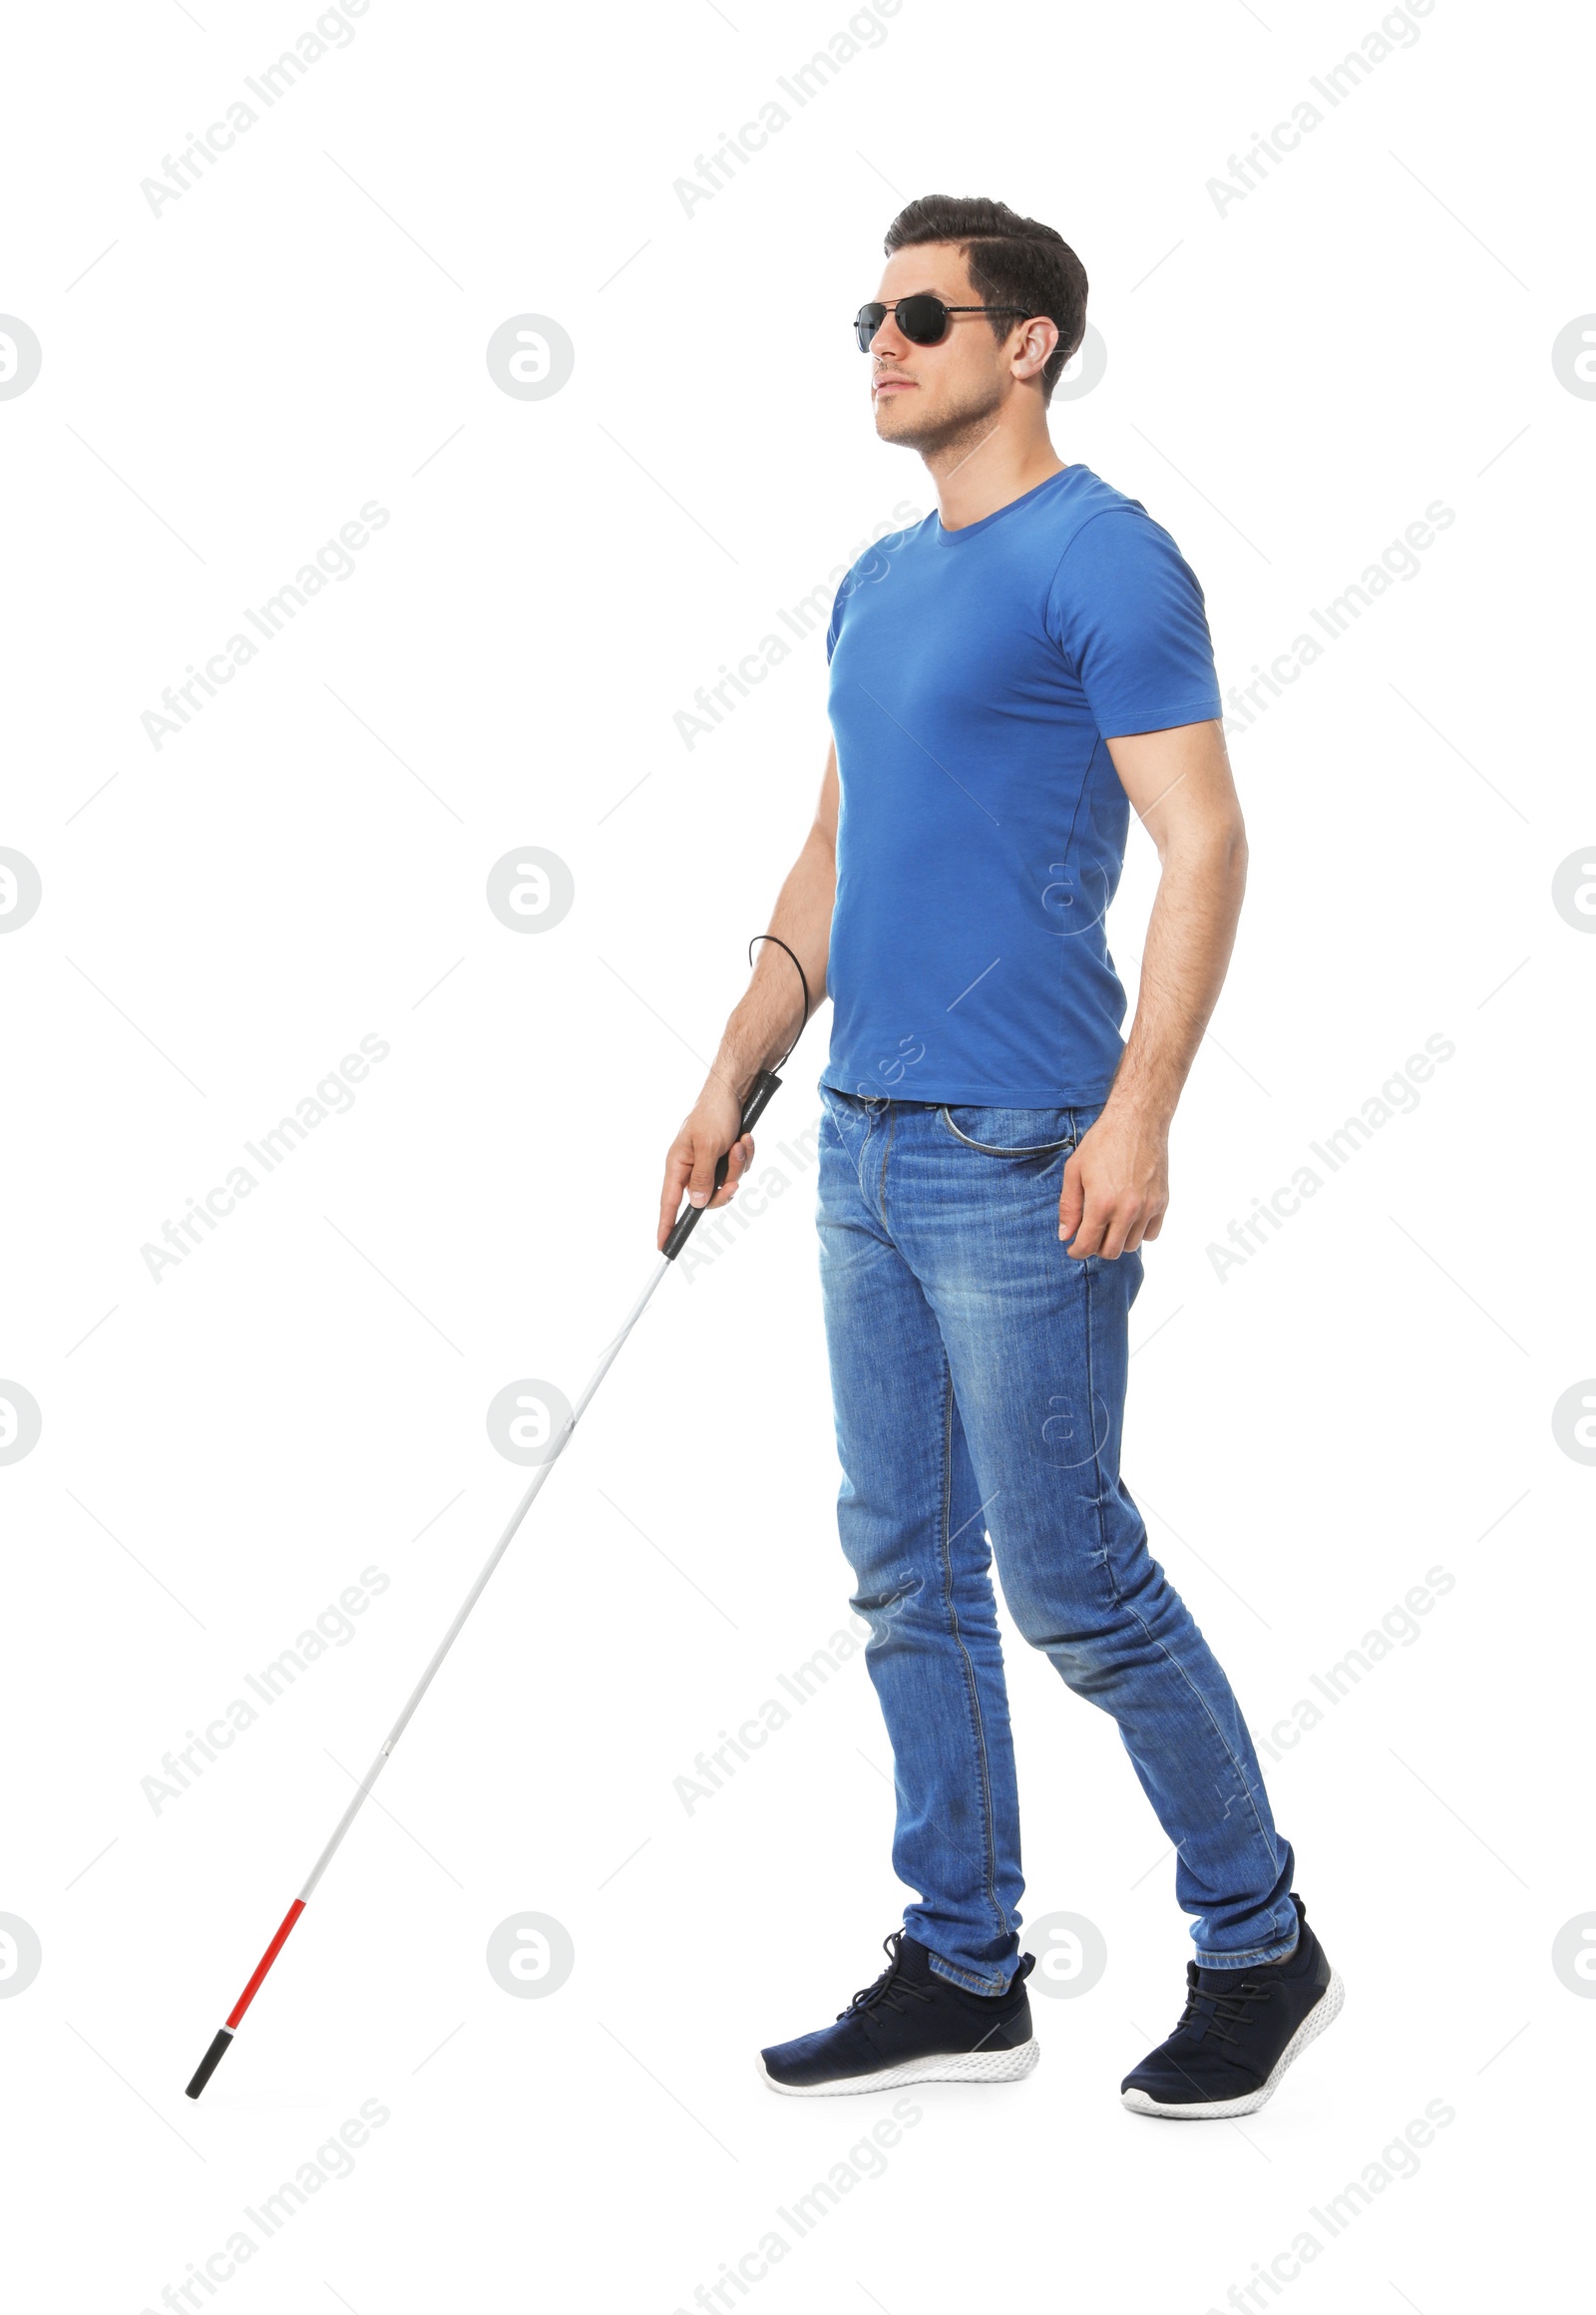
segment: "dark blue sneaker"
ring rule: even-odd
[[[1333,2022],[1344,2004],[1344,1986],[1308,1921],[1302,1899],[1292,1893],[1301,1926],[1293,1954],[1273,1964],[1214,1970],[1187,1963],[1187,2003],[1175,2030],[1123,2081],[1121,2102],[1132,2112],[1171,2119],[1221,2119],[1254,2113],[1269,2101],[1290,2064]]]
[[[931,1972],[929,1950],[902,1929],[883,1941],[890,1965],[873,1985],[857,1993],[833,2025],[760,2053],[759,2068],[771,2090],[790,2096],[846,2095],[930,2082],[976,2083],[1012,2081],[1030,2074],[1038,2058],[1023,1981],[1034,1965],[1034,1956],[1024,1955],[1005,1995],[984,1996],[970,1992]]]

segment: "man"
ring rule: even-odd
[[[1022,1890],[1014,1765],[990,1566],[994,1555],[1012,1621],[1077,1693],[1111,1714],[1177,1857],[1176,1890],[1196,1943],[1179,2025],[1122,2083],[1123,2104],[1142,2114],[1192,2120],[1253,2112],[1341,2007],[1342,1989],[1293,1889],[1293,1850],[1277,1833],[1248,1731],[1225,1676],[1157,1563],[1118,1469],[1130,1311],[1167,1206],[1169,1122],[1224,979],[1247,864],[1200,586],[1170,538],[1140,506],[1052,449],[1047,398],[1085,330],[1086,274],[1059,234],[993,201],[933,196],[910,203],[889,228],[881,288],[857,318],[879,438],[920,452],[941,511],[868,553],[839,587],[828,636],[832,742],[814,826],[780,893],[748,991],[730,1018],[712,1072],[666,1158],[660,1243],[680,1205],[729,1199],[754,1155],[739,1109],[752,1080],[798,1033],[808,991],[834,998],[820,1158],[821,1273],[840,1462],[839,1526],[896,1763],[895,1871],[922,1896],[887,1942],[888,1968],[829,2026],[760,2055],[773,2090],[827,2096],[910,2082],[1017,2079],[1036,2063],[1015,1911]],[[1162,864],[1131,1031],[1104,934],[1133,807]]]

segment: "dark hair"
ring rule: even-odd
[[[1088,282],[1080,259],[1054,228],[1020,215],[998,200],[932,194],[911,201],[892,221],[883,244],[889,256],[903,248],[933,243],[959,243],[974,288],[988,305],[1019,306],[1027,316],[1046,314],[1059,328],[1058,342],[1041,373],[1043,400],[1048,401],[1064,368],[1084,335]],[[1013,316],[993,315],[991,325],[1000,342],[1013,326]]]

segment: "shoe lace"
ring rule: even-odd
[[[1249,2026],[1256,2008],[1270,2000],[1269,1986],[1248,1979],[1218,1994],[1201,1986],[1194,1972],[1189,1983],[1185,2005],[1174,2034],[1192,2033],[1197,2038],[1232,2044],[1241,2037],[1229,2029]]]
[[[872,1984],[854,1994],[847,2009],[839,2014],[839,2021],[861,2010],[877,2008],[895,2012],[906,1998],[928,2003],[936,1998],[929,1987],[916,1984],[902,1975],[902,1929],[890,1934],[883,1942],[883,1950],[888,1956],[888,1967]]]

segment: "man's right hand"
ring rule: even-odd
[[[661,1251],[677,1219],[684,1191],[694,1206],[721,1206],[730,1201],[737,1183],[753,1162],[754,1144],[751,1134],[739,1134],[741,1106],[728,1084],[712,1077],[668,1150],[662,1184],[656,1245]],[[714,1175],[719,1158],[729,1151],[730,1158],[725,1185],[713,1195]]]

